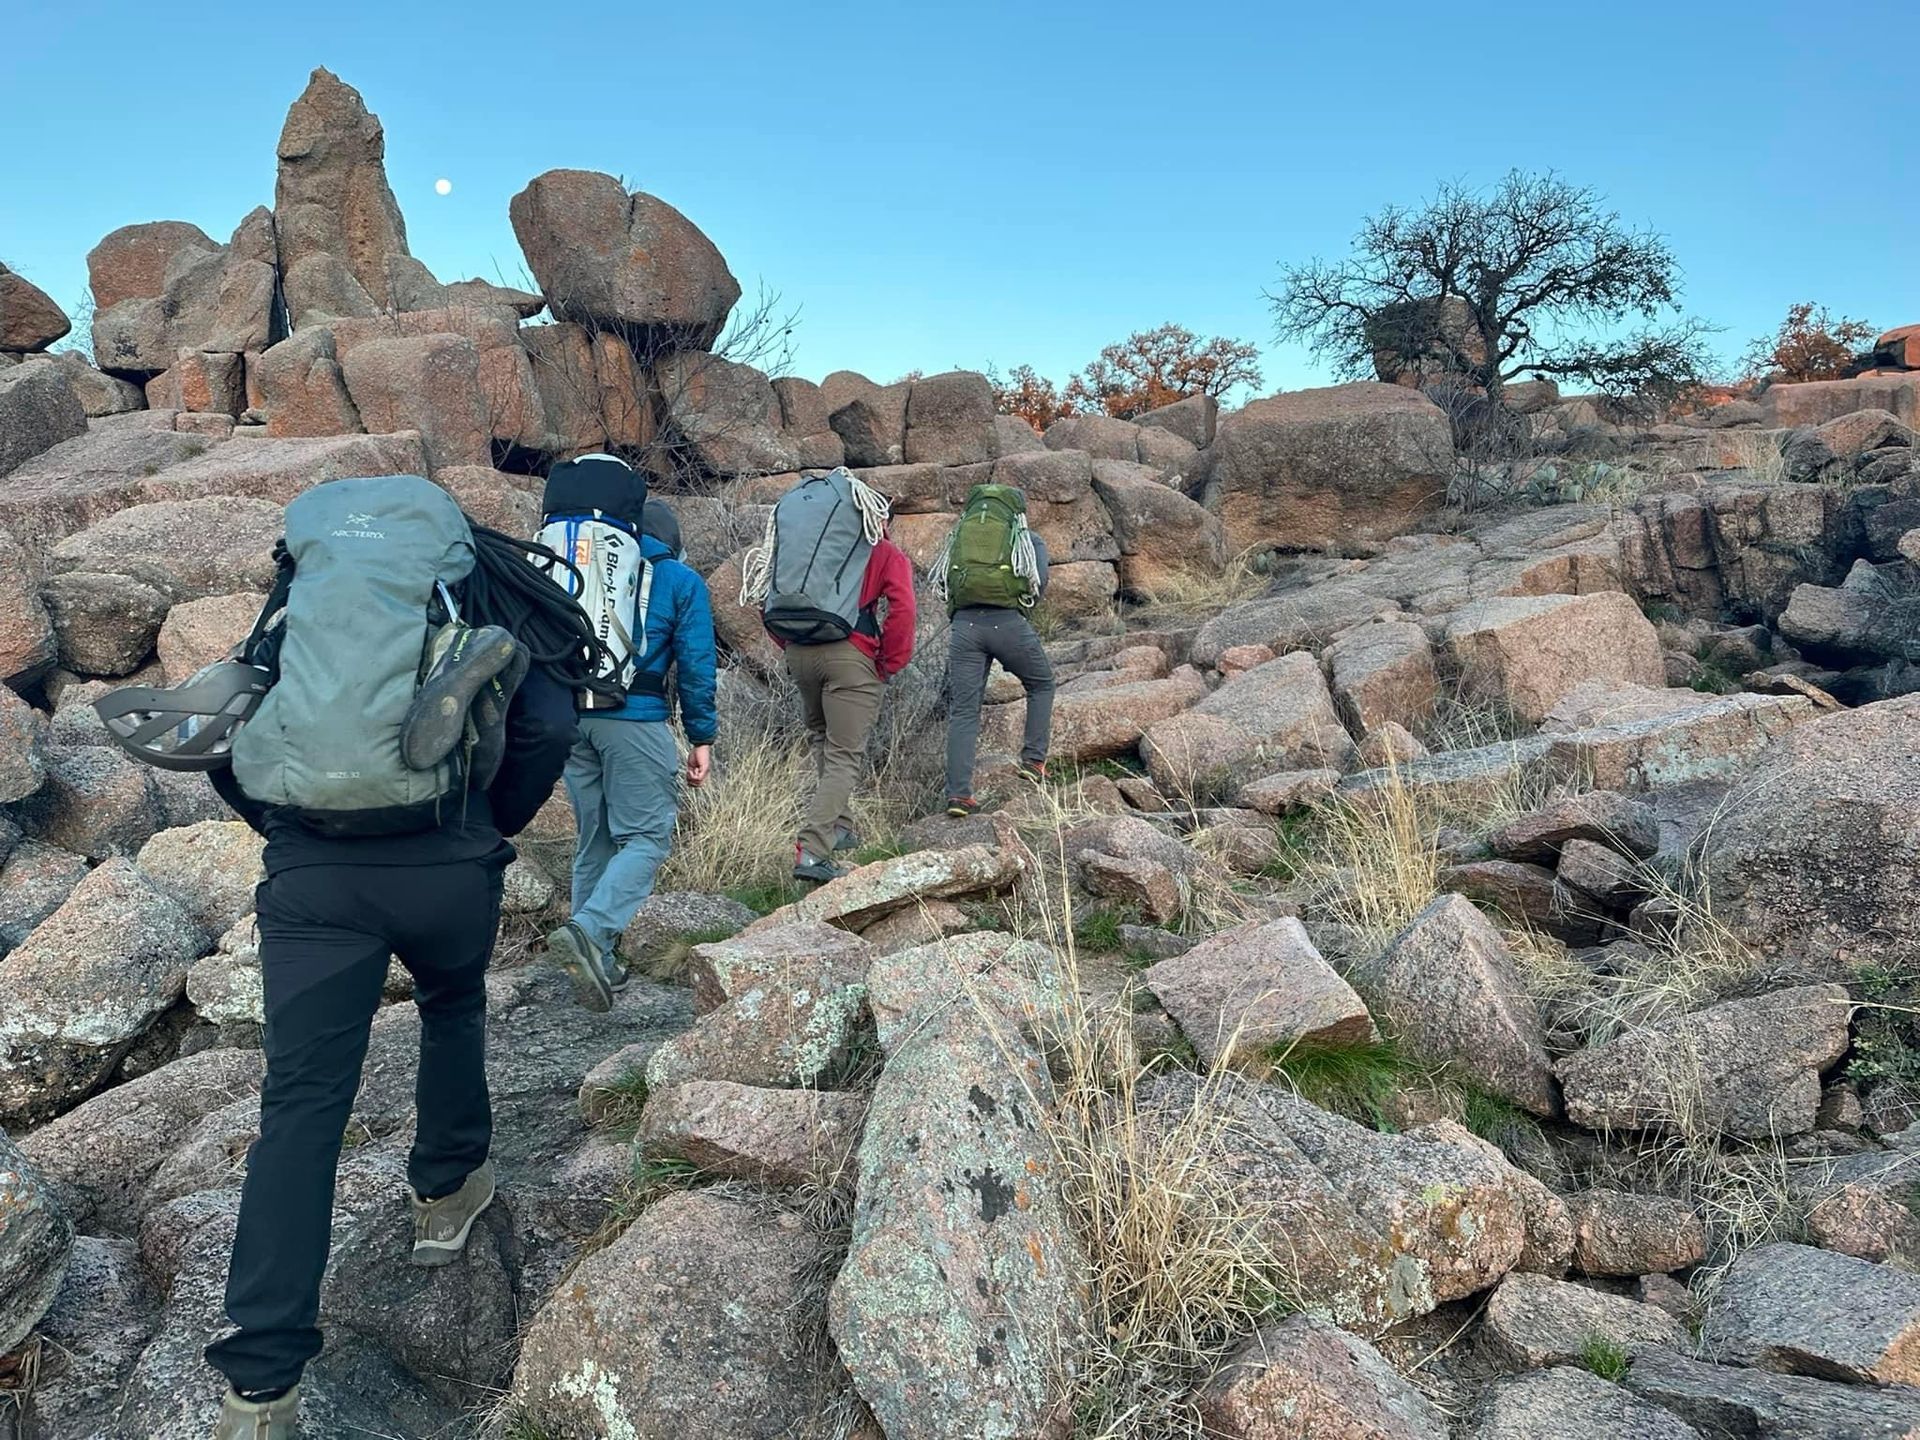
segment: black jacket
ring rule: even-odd
[[[553,793],[576,735],[577,718],[573,695],[538,665],[531,667],[508,710],[506,750],[497,777],[487,791],[473,791],[437,829],[399,835],[350,839],[319,836],[285,813],[252,800],[241,791],[228,767],[209,773],[215,789],[240,818],[268,839],[264,860],[269,875],[300,866],[324,864],[425,865],[491,858],[504,866],[515,853],[504,838],[521,832]]]

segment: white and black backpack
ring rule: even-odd
[[[582,692],[578,700],[582,709],[617,708],[639,680],[641,689],[649,677],[638,676],[639,665],[646,652],[646,627],[655,569],[641,552],[648,493],[645,478],[612,455],[596,454],[560,463],[550,471],[543,497],[543,524],[536,541],[571,563],[572,569],[548,564],[548,574],[582,607],[607,656],[596,678],[621,699],[597,689]]]

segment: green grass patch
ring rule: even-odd
[[[608,1086],[600,1092],[596,1107],[595,1128],[625,1134],[630,1138],[649,1096],[649,1088],[643,1066],[634,1066],[625,1070]]]
[[[1688,682],[1690,688],[1698,692],[1723,695],[1737,693],[1743,688],[1739,679],[1718,662],[1701,662],[1700,668]]]
[[[1401,1052],[1390,1040],[1340,1046],[1277,1047],[1267,1056],[1277,1076],[1283,1077],[1301,1097],[1321,1107],[1378,1129],[1393,1129],[1386,1115],[1386,1105],[1399,1092],[1425,1078],[1425,1071]]]
[[[1325,842],[1324,818],[1315,810],[1305,809],[1291,812],[1279,818],[1274,825],[1274,850],[1260,868],[1260,878],[1282,886],[1294,882],[1312,862]]]
[[[1049,764],[1048,777],[1050,785],[1070,787],[1086,777],[1101,776],[1115,781],[1146,776],[1144,763],[1130,756],[1129,760],[1105,759],[1055,762]]]
[[[1075,939],[1082,950],[1102,954],[1118,954],[1126,952],[1126,945],[1121,932],[1123,926],[1135,922],[1135,917],[1124,908],[1110,905],[1095,905],[1081,912],[1075,920]]]
[[[805,892],[804,887],[797,882],[788,879],[753,883],[730,889],[724,893],[758,914],[764,916],[800,899]]]
[[[844,857],[845,862],[857,866],[861,866],[895,858],[905,853],[904,849],[896,839],[865,844]]]
[[[1627,1374],[1630,1361],[1629,1353],[1619,1344],[1603,1336],[1593,1335],[1583,1344],[1578,1362],[1593,1374],[1610,1382],[1618,1382]]]
[[[704,945],[721,943],[733,939],[739,932],[736,928],[728,926],[714,926],[706,929],[683,933],[675,937],[677,942],[690,948]]]
[[[1469,1086],[1465,1092],[1463,1123],[1471,1133],[1495,1145],[1510,1156],[1539,1138],[1541,1128],[1534,1117],[1508,1100]]]
[[[503,1422],[502,1428],[498,1432],[501,1440],[561,1440],[558,1435],[531,1416],[524,1413],[517,1413]]]

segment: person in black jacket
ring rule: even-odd
[[[478,1215],[493,1199],[490,1102],[485,1071],[486,976],[495,941],[504,871],[516,854],[507,838],[522,830],[554,791],[575,737],[575,691],[590,668],[592,634],[564,618],[577,613],[555,586],[525,563],[525,546],[475,526],[480,560],[460,599],[468,621],[508,627],[534,659],[505,712],[504,757],[494,779],[432,830],[371,838],[327,838],[242,793],[228,768],[210,772],[221,797],[267,841],[256,904],[265,1005],[266,1079],[262,1090],[260,1135],[250,1152],[225,1300],[233,1329],[207,1348],[207,1359],[232,1385],[217,1436],[291,1436],[301,1371],[323,1346],[316,1318],[328,1252],[336,1168],[391,954],[412,972],[421,1025],[416,1131],[408,1166],[414,1209],[414,1264],[441,1266],[457,1258]]]

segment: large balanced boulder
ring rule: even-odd
[[[39,1123],[72,1106],[105,1079],[147,1026],[182,994],[187,968],[211,943],[205,931],[184,909],[151,885],[128,860],[108,860],[77,885],[61,908],[0,963],[0,1123]]]
[[[97,311],[108,310],[126,300],[158,297],[163,291],[166,274],[175,256],[183,250],[216,251],[220,245],[197,226],[185,221],[162,220],[123,226],[102,238],[87,255],[89,287]]]
[[[718,250],[694,224],[669,204],[643,192],[628,192],[617,178],[594,172],[558,169],[540,175],[510,201],[513,228],[546,301],[556,316],[598,328],[617,328],[648,354],[667,341],[703,348],[710,347],[742,292]]]
[[[1059,1168],[1039,1112],[1052,1098],[1047,1066],[1038,1048],[1021,1034],[1021,1012],[1035,997],[1025,975],[1046,966],[1045,951],[1002,935],[978,934],[881,958],[869,974],[871,997],[887,1062],[874,1093],[857,1160],[857,1193],[850,1250],[829,1297],[830,1332],[857,1388],[891,1440],[1013,1440],[1038,1433],[1063,1397],[1054,1357],[1073,1352],[1090,1320],[1087,1266],[1065,1205]]]
[[[260,207],[243,220],[226,246],[181,245],[169,257],[159,292],[97,308],[91,329],[95,358],[103,372],[143,381],[172,368],[182,350],[238,355],[263,351],[276,337],[275,293],[277,278],[273,217]]]
[[[313,70],[306,88],[290,108],[279,139],[275,207],[281,264],[290,272],[311,256],[321,253],[338,261],[378,307],[393,303],[389,262],[408,253],[404,220],[387,179],[384,163],[384,131],[378,119],[367,110],[360,94],[324,68]]]
[[[1614,680],[1656,687],[1664,683],[1665,673],[1658,634],[1631,598],[1615,591],[1586,595],[1512,596],[1473,602],[1452,613],[1445,627],[1446,646],[1469,694],[1505,706],[1518,720],[1538,724],[1568,692],[1583,681]]]
[[[67,334],[71,326],[65,314],[49,295],[0,263],[0,351],[21,352],[40,351]]]
[[[805,1272],[823,1261],[821,1242],[793,1215],[774,1217],[745,1200],[698,1191],[667,1196],[642,1215],[611,1246],[585,1260],[535,1316],[523,1343],[512,1386],[512,1401],[547,1434],[681,1440],[697,1435],[776,1440],[798,1432],[817,1406],[816,1337],[809,1330]]]
[[[1837,975],[1920,947],[1920,696],[1909,696],[1823,717],[1796,727],[1765,752],[1707,833],[1705,865],[1716,917],[1758,952]]]
[[[0,475],[5,475],[30,458],[86,431],[88,416],[63,367],[48,361],[34,361],[0,371]]]
[[[1567,1116],[1576,1123],[1595,1130],[1657,1129],[1704,1125],[1734,1137],[1757,1139],[1802,1133],[1814,1127],[1821,1093],[1820,1075],[1846,1052],[1850,1040],[1848,994],[1840,985],[1808,985],[1726,1003],[1651,1024],[1565,1057],[1554,1069],[1563,1086]]]
[[[23,1340],[49,1308],[59,1290],[73,1246],[74,1232],[72,1219],[43,1182],[29,1159],[5,1133],[0,1131],[0,1354],[6,1353]]]
[[[1367,382],[1287,393],[1255,402],[1219,420],[1208,491],[1211,505],[1221,516],[1233,551],[1262,546],[1329,549],[1377,543],[1410,530],[1444,505],[1453,455],[1451,431],[1444,413],[1420,392],[1385,384]]]

